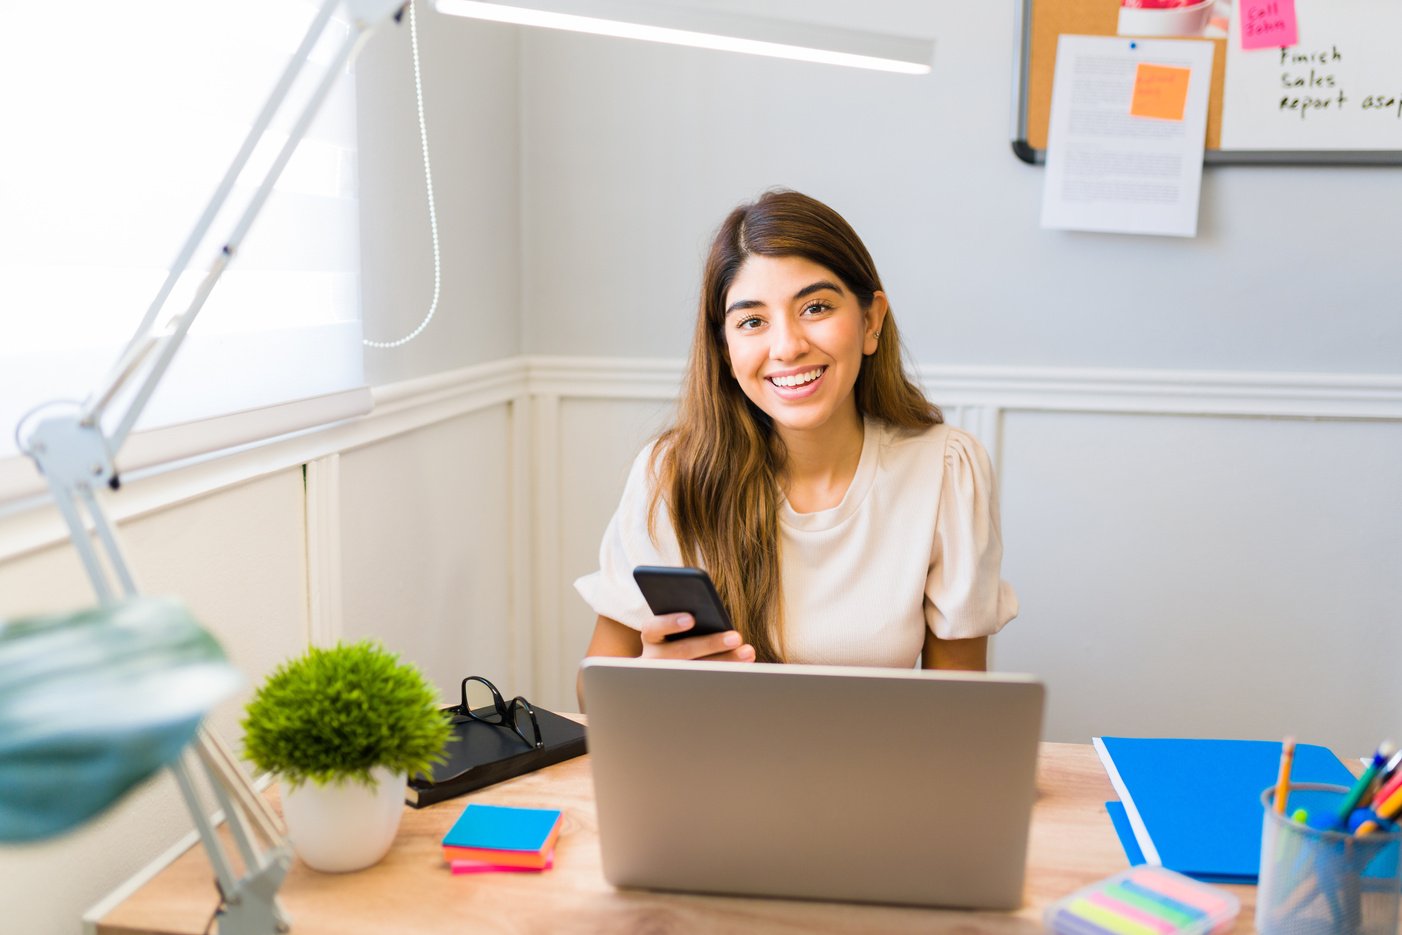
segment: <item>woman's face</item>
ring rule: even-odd
[[[886,313],[886,297],[878,291],[866,311],[835,273],[804,258],[751,255],[738,271],[726,295],[723,332],[732,372],[747,397],[771,418],[780,432],[810,432],[831,426],[835,415],[843,425],[857,414],[853,389],[864,355],[876,352],[876,333]]]

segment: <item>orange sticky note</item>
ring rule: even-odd
[[[1178,121],[1183,121],[1189,84],[1190,68],[1138,63],[1130,110],[1132,116]]]

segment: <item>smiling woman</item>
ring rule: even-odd
[[[910,667],[984,668],[987,639],[1017,613],[1017,598],[1000,576],[1001,538],[991,465],[976,439],[949,426],[903,370],[899,335],[873,261],[855,231],[830,207],[797,192],[777,191],[732,211],[715,236],[704,270],[701,302],[677,422],[637,457],[620,505],[602,539],[599,570],[575,584],[599,616],[589,655],[632,655]],[[708,570],[739,632],[667,640],[693,625],[687,614],[652,615],[630,575],[636,565],[694,565]]]
[[[884,295],[875,293],[863,304],[822,266],[799,256],[754,256],[744,263],[730,286],[724,322],[725,348],[733,375],[748,399],[768,416],[777,431],[788,439],[791,457],[794,442],[806,447],[826,447],[844,434],[860,443],[856,406],[852,392],[865,354],[875,352],[886,307]]]

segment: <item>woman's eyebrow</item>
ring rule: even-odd
[[[840,295],[845,291],[837,284],[828,280],[819,280],[800,289],[793,296],[793,300],[798,300],[817,292],[828,290],[836,292]],[[763,306],[763,302],[756,300],[738,300],[727,307],[725,314],[727,317],[735,312]]]
[[[834,282],[826,280],[820,280],[806,286],[794,294],[793,299],[798,300],[819,291],[828,290],[843,294],[843,289]]]

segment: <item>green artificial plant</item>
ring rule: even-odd
[[[261,770],[276,773],[294,787],[308,781],[321,785],[351,781],[373,786],[370,771],[378,766],[413,776],[444,760],[442,752],[451,734],[450,721],[438,706],[436,694],[415,666],[397,661],[399,657],[370,640],[327,648],[311,648],[306,654],[280,665],[263,683],[245,709],[245,756]]]

